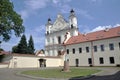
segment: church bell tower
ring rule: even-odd
[[[69,25],[72,30],[72,34],[74,34],[71,36],[77,36],[78,35],[78,31],[77,20],[77,16],[76,18],[75,13],[73,9],[70,11],[69,21]]]

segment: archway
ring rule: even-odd
[[[39,59],[40,68],[41,67],[46,67],[46,59]]]

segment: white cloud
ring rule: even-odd
[[[61,10],[59,10],[63,13],[69,13],[71,8],[69,5],[63,5],[62,7],[61,5]]]
[[[29,15],[28,12],[29,11],[23,10],[19,12],[21,15],[22,19],[24,19],[28,18]]]
[[[60,0],[53,0],[51,1],[55,4],[58,4]]]
[[[25,0],[24,2],[24,6],[25,8],[19,12],[24,20],[30,16],[30,15],[38,12],[36,11],[42,8],[45,8],[48,4],[49,0]]]
[[[104,26],[99,26],[90,31],[91,32],[99,31],[100,30],[105,30],[107,28],[117,27],[120,26],[120,24],[117,24],[113,26],[112,25]]]
[[[47,2],[50,0],[26,0],[25,3],[26,7],[29,9],[35,10],[46,7],[47,6]]]

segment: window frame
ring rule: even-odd
[[[97,45],[94,45],[93,48],[94,48],[94,52],[97,52]]]
[[[109,44],[109,49],[112,50],[114,50],[114,44],[112,43]]]
[[[67,51],[67,54],[69,54],[69,49],[65,50]]]
[[[87,45],[86,49],[86,53],[89,53],[89,47]]]
[[[105,51],[105,49],[104,44],[102,44],[100,45],[101,51]]]
[[[99,58],[99,63],[102,64],[104,64],[104,58],[102,57]]]
[[[72,49],[73,54],[75,54],[75,48]]]
[[[79,53],[82,53],[82,48],[80,46],[79,51]]]
[[[114,57],[109,57],[110,64],[115,64],[115,60]]]

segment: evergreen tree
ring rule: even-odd
[[[16,45],[17,46],[13,46],[12,49],[12,53],[18,53],[18,46]]]
[[[35,50],[34,47],[34,42],[32,36],[30,36],[30,38],[28,42],[28,53],[33,54]]]
[[[24,35],[22,35],[21,39],[18,45],[18,53],[20,53],[24,54],[25,53],[26,55],[27,51],[27,45],[26,36]]]

